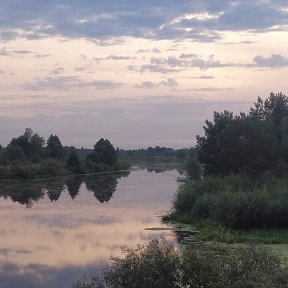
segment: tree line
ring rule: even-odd
[[[94,146],[93,150],[83,149],[77,149],[73,146],[69,147],[64,147],[57,135],[50,135],[47,141],[37,133],[34,133],[31,128],[26,128],[24,134],[12,139],[6,147],[0,147],[0,178],[4,179],[9,178],[22,178],[26,179],[47,176],[60,176],[72,174],[81,174],[120,170],[124,170],[129,168],[128,163],[118,160],[117,152],[109,140],[101,138]]]
[[[263,100],[259,97],[250,109],[248,113],[241,113],[235,116],[232,111],[214,112],[213,121],[206,120],[204,128],[204,136],[197,136],[197,145],[199,149],[199,153],[198,160],[202,163],[205,175],[218,175],[222,176],[237,173],[245,174],[251,176],[256,177],[264,173],[270,172],[277,175],[284,175],[288,170],[288,97],[281,93],[276,94],[272,93],[267,99]]]
[[[172,216],[186,222],[198,223],[204,220],[212,225],[220,225],[230,229],[279,229],[288,227],[288,126],[288,98],[282,93],[272,94],[264,101],[259,97],[247,113],[236,115],[229,111],[220,112],[214,112],[213,121],[205,121],[204,136],[197,136],[198,159],[191,159],[187,162],[186,179],[179,187],[174,204],[175,212]]]

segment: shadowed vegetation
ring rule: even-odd
[[[185,248],[177,249],[165,241],[159,241],[155,240],[145,245],[139,246],[135,249],[123,249],[124,258],[112,257],[112,264],[104,272],[103,277],[95,277],[90,280],[80,280],[73,284],[73,288],[98,288],[102,287],[117,288],[147,288],[145,287],[158,288],[190,287],[197,288],[219,288],[228,287],[232,288],[263,287],[287,287],[288,283],[288,273],[279,256],[262,247],[252,246],[241,248],[230,248],[226,246],[212,246],[192,245]]]
[[[24,134],[11,140],[9,144],[4,148],[0,145],[0,179],[31,179],[36,178],[62,176],[74,174],[84,174],[102,172],[125,170],[130,168],[129,162],[119,161],[117,155],[116,151],[109,140],[101,138],[95,145],[93,151],[82,149],[77,149],[74,147],[63,147],[62,143],[57,135],[50,135],[46,143],[44,138],[33,132],[30,128],[26,128]]]

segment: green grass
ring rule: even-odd
[[[230,229],[220,225],[214,224],[208,221],[200,221],[193,224],[189,224],[188,221],[178,221],[184,219],[178,215],[172,214],[170,215],[165,215],[162,219],[168,220],[174,224],[174,228],[175,232],[185,232],[195,234],[198,241],[205,242],[214,241],[212,242],[229,243],[227,244],[236,243],[246,243],[269,244],[287,244],[288,248],[288,229],[264,229],[236,230]]]

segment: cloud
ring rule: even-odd
[[[55,75],[58,75],[63,73],[64,71],[64,67],[57,67],[53,69],[51,73]]]
[[[255,57],[253,59],[256,66],[260,67],[275,68],[279,68],[288,66],[288,58],[283,56],[279,54],[273,54],[269,57],[264,57],[259,55]]]
[[[28,50],[11,50],[10,53],[18,55],[20,55],[33,54],[33,52]]]
[[[86,82],[79,82],[77,85],[77,87],[91,88],[107,90],[105,89],[114,89],[119,87],[125,84],[123,83],[107,80],[94,80],[96,81]]]
[[[127,56],[123,56],[111,55],[109,56],[105,59],[110,60],[116,60],[114,61],[125,60],[134,59],[133,57]]]
[[[170,68],[163,67],[162,65],[150,64],[145,64],[141,66],[139,71],[142,73],[147,72],[152,72],[166,74],[180,71],[180,69]],[[133,67],[134,71],[137,71],[137,67],[136,69],[135,66],[128,66],[128,68],[131,72]]]
[[[110,55],[109,56],[102,58],[104,57],[99,58],[101,57],[96,57],[91,60],[93,60],[97,62],[98,64],[101,61],[109,60],[118,61],[126,60],[135,59],[134,57],[128,56],[111,55]]]
[[[135,52],[137,53],[161,53],[161,50],[158,48],[154,48],[152,49],[140,49]]]
[[[36,53],[35,58],[46,58],[52,55],[53,54],[37,54]]]
[[[287,11],[285,7],[285,1],[268,1],[256,0],[251,2],[247,0],[239,1],[222,0],[218,1],[206,0],[208,1],[195,0],[192,5],[190,0],[177,1],[169,0],[148,0],[144,2],[126,0],[94,1],[70,1],[66,0],[34,1],[30,0],[24,2],[20,0],[13,0],[1,2],[0,37],[5,40],[9,40],[17,38],[37,39],[59,35],[69,38],[82,38],[89,39],[100,45],[110,45],[126,37],[136,37],[154,39],[190,39],[196,41],[217,41],[221,39],[223,31],[252,31],[264,32],[272,30],[282,30],[287,28],[288,22]]]
[[[210,75],[204,75],[196,77],[191,77],[191,79],[207,80],[215,79],[215,77]]]
[[[7,51],[6,47],[2,47],[0,50],[0,56],[11,56],[12,54],[8,51]]]
[[[28,83],[23,87],[29,90],[38,91],[50,89],[58,90],[62,91],[65,90],[69,90],[77,88],[90,88],[104,90],[114,89],[124,85],[123,83],[106,80],[85,81],[76,76],[58,76],[56,77],[49,77],[42,79],[38,80],[34,83]]]
[[[33,52],[28,50],[10,50],[5,47],[2,47],[0,50],[0,56],[18,56],[30,54],[33,54]]]
[[[139,85],[134,86],[137,88],[143,88],[148,89],[157,88],[162,86],[172,88],[176,88],[174,87],[178,86],[178,82],[174,79],[172,78],[168,78],[165,80],[163,80],[157,83],[150,81],[144,81]]]
[[[142,73],[147,71],[152,72],[156,72],[164,74],[180,71],[181,69],[188,68],[198,68],[202,71],[206,71],[210,68],[231,67],[238,66],[238,64],[222,62],[216,59],[214,55],[210,55],[208,59],[202,59],[199,55],[195,54],[182,54],[178,56],[170,56],[166,58],[162,58],[152,57],[150,60],[150,64],[145,64],[140,67],[140,72]]]

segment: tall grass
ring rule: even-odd
[[[196,222],[200,220],[208,219],[215,223],[223,225],[228,228],[239,229],[264,228],[288,228],[288,178],[278,178],[272,177],[253,180],[246,176],[236,175],[231,175],[223,178],[215,177],[208,177],[196,182],[185,182],[179,186],[174,205],[176,212],[181,215],[188,222]]]

